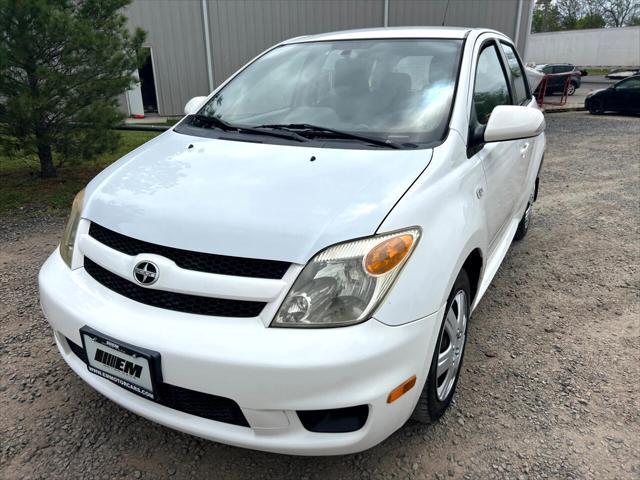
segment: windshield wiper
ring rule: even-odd
[[[231,125],[217,117],[213,116],[210,116],[199,114],[192,115],[192,119],[200,123],[205,124],[205,128],[212,128],[210,127],[218,128],[225,131],[235,130],[235,128]]]
[[[231,124],[217,117],[197,114],[191,116],[197,122],[201,124],[204,128],[215,128],[229,132],[235,132],[243,134],[264,135],[302,142],[307,142],[308,139],[292,131],[275,131],[272,129],[264,129],[260,127],[245,127]]]
[[[328,136],[334,138],[356,140],[387,148],[398,149],[403,148],[398,144],[391,141],[365,135],[358,134],[305,123],[273,124],[261,125],[255,128],[263,129],[264,128],[274,129],[299,133],[302,135],[307,134],[311,134],[317,136]]]

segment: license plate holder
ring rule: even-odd
[[[101,333],[87,326],[83,326],[80,330],[80,334],[87,359],[87,367],[90,372],[108,380],[127,390],[150,400],[158,400],[158,385],[162,382],[160,353],[154,351],[131,345]]]

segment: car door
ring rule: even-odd
[[[500,47],[504,56],[503,58],[506,65],[510,83],[513,103],[514,105],[525,106],[531,103],[531,93],[522,63],[514,47],[510,44],[504,41],[500,41]],[[519,142],[519,159],[511,165],[513,172],[514,180],[519,187],[519,194],[516,198],[516,203],[515,207],[516,211],[521,207],[525,206],[520,202],[529,200],[524,198],[522,194],[526,192],[526,181],[531,166],[533,146],[534,139],[524,139]]]
[[[567,79],[567,75],[559,75],[552,78],[553,91],[562,92],[564,91],[565,83]],[[565,74],[569,72],[574,68],[568,65],[554,65],[553,68],[553,74]]]
[[[553,88],[552,85],[553,77],[549,77],[548,79],[547,77],[546,84],[544,94],[546,95],[552,93]],[[552,72],[552,66],[548,65],[546,65],[539,71],[545,75],[551,74]]]
[[[611,95],[610,108],[619,111],[626,111],[635,112],[640,111],[640,77],[631,77],[616,84]]]
[[[520,157],[521,140],[483,144],[469,153],[476,155],[483,167],[488,188],[483,197],[486,213],[488,233],[492,247],[512,217],[518,192],[519,176],[516,167]],[[512,104],[511,91],[502,58],[495,40],[489,40],[483,44],[477,57],[470,120],[470,131],[476,131],[485,127],[494,106]]]

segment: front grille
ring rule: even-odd
[[[209,273],[256,278],[275,279],[281,279],[289,268],[290,263],[280,261],[237,257],[197,252],[154,244],[117,233],[92,222],[89,231],[89,235],[101,243],[111,248],[128,255],[133,256],[144,253],[160,255],[172,260],[180,267],[185,269]]]
[[[157,385],[159,398],[156,402],[169,408],[207,419],[240,426],[250,427],[242,411],[236,402],[230,399],[183,388],[165,383]],[[84,349],[67,338],[65,338],[72,352],[81,360],[86,364],[87,362],[86,355]]]
[[[212,298],[144,288],[109,271],[100,266],[87,257],[84,258],[84,267],[87,273],[95,280],[107,288],[127,298],[150,306],[187,313],[225,317],[257,317],[267,303],[259,302]]]

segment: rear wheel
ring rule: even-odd
[[[568,84],[567,90],[567,94],[570,96],[574,95],[574,94],[576,90],[576,84],[572,82]]]
[[[601,101],[596,99],[592,99],[589,103],[588,109],[591,114],[594,114],[599,115],[604,113],[604,110],[603,105]]]
[[[533,204],[530,202],[527,206],[523,216],[519,222],[518,227],[514,236],[514,240],[518,241],[523,239],[526,235],[528,231],[530,224]]]
[[[463,358],[467,334],[467,328],[470,312],[470,283],[466,271],[462,270],[457,277],[447,303],[443,319],[427,379],[411,418],[422,423],[432,423],[442,416],[449,406],[453,397],[458,380]]]

